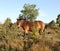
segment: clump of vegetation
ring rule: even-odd
[[[48,25],[50,27],[55,27],[56,25],[56,24],[53,19]]]

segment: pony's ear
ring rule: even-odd
[[[17,20],[19,20],[18,18]]]
[[[20,20],[27,20],[25,19],[17,19],[17,21]]]
[[[21,19],[16,19],[19,20]]]

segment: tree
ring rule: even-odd
[[[29,20],[27,21],[35,21],[36,17],[37,19],[38,13],[38,8],[37,10],[36,5],[32,4],[25,4],[23,8],[23,10],[21,10],[21,13],[23,13],[19,15],[19,18]],[[21,18],[21,17],[22,17],[23,18]]]
[[[4,24],[4,26],[9,27],[12,25],[11,19],[9,18],[7,18]]]
[[[60,14],[58,14],[56,21],[56,22],[59,26],[60,28]]]

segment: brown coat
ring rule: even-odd
[[[45,28],[45,24],[41,21],[37,21],[33,22],[22,20],[17,19],[17,23],[18,27],[22,27],[23,28],[25,33],[28,33],[29,29],[30,31],[33,26],[37,29],[41,29],[40,30],[42,33]]]

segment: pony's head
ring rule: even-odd
[[[17,19],[17,24],[18,28],[21,27],[24,21],[25,20],[19,19]]]

